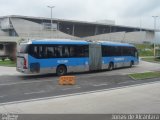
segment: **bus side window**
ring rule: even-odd
[[[43,46],[39,46],[39,55],[38,53],[39,57],[39,58],[43,58],[44,54],[43,56],[44,53],[42,47]]]
[[[121,47],[119,46],[115,46],[114,49],[114,56],[121,56],[122,55],[121,52]]]
[[[114,46],[109,46],[108,50],[109,48],[109,56],[114,56],[115,55],[115,51]]]
[[[70,57],[75,57],[75,47],[71,46],[70,47],[69,51]]]
[[[47,58],[53,58],[54,57],[54,53],[53,55],[54,52],[53,49],[54,51],[53,47],[49,46],[47,48]]]
[[[76,50],[77,55],[75,56],[79,57],[83,57],[84,55],[83,46],[78,46],[77,45]]]
[[[57,53],[59,58],[60,57],[61,59],[62,55],[62,46],[58,46]]]
[[[32,45],[31,48],[31,55],[36,58],[38,58],[38,50],[39,52],[38,46],[34,45]]]
[[[130,56],[130,51],[129,47],[124,47],[122,48],[123,50],[122,51],[124,52],[122,52],[124,56]]]
[[[88,45],[84,45],[82,46],[76,46],[75,53],[76,51],[76,57],[88,57],[89,55],[89,46]]]
[[[106,57],[106,52],[107,54],[106,47],[106,46],[102,46],[102,57]]]
[[[105,57],[113,56],[113,52],[114,52],[112,48],[114,47],[111,46],[102,46],[102,56]]]
[[[60,56],[58,51],[58,47],[56,45],[54,48],[54,56],[57,58]]]
[[[62,51],[63,54],[63,57],[69,57],[69,47],[67,46],[63,46],[63,51],[62,49],[63,53]]]
[[[85,46],[84,47],[84,57],[89,57],[89,46],[87,45]]]

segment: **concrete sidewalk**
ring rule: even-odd
[[[40,114],[45,113],[55,113],[53,114],[61,113],[65,114],[72,113],[85,113],[85,114],[89,113],[93,114],[98,113],[128,113],[160,113],[160,82],[156,82],[154,83],[148,83],[143,85],[121,88],[117,89],[98,92],[85,94],[57,98],[42,100],[28,102],[11,104],[5,105],[0,106],[0,113],[28,113],[36,113]]]
[[[16,67],[12,67],[0,66],[0,76],[5,75],[20,75],[22,74],[16,71]]]

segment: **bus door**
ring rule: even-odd
[[[94,70],[101,70],[102,68],[102,54],[101,50],[102,52],[101,45],[101,44],[94,43],[90,43],[89,46],[89,68],[91,71]]]

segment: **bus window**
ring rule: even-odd
[[[108,50],[109,48],[109,55],[111,56],[115,56],[115,50],[113,46],[109,46]]]
[[[77,52],[77,57],[84,57],[84,51],[83,46],[77,46],[76,51],[77,51],[76,54]]]
[[[61,57],[59,58],[63,57],[62,54],[63,56],[62,52],[62,48],[64,47],[60,46],[57,46],[57,57]]]
[[[38,54],[39,58],[43,58],[44,56],[44,54],[42,46],[36,46],[39,47],[39,51]]]
[[[130,49],[129,47],[122,47],[122,52],[123,56],[131,56]]]
[[[84,57],[89,57],[89,46],[85,45],[87,46],[84,46],[83,50],[84,48]]]
[[[54,58],[55,57],[54,54],[54,47],[50,46],[48,46],[47,49],[47,57],[50,58]]]
[[[76,54],[75,47],[74,46],[70,46],[69,51],[70,57],[75,57],[76,56],[75,52]]]
[[[28,51],[29,55],[30,55],[36,58],[37,58],[41,57],[39,55],[39,47],[36,45],[30,45],[29,49],[29,53]]]
[[[33,46],[34,48],[33,56],[37,58],[39,58],[39,47],[37,46]]]
[[[62,50],[63,56],[64,57],[69,57],[69,47],[67,46],[63,46],[63,52]]]
[[[88,57],[89,55],[89,46],[83,45],[85,46],[76,46],[75,50],[76,56],[74,57]]]
[[[114,56],[121,56],[122,55],[121,52],[121,47],[119,46],[114,46],[114,50],[113,48],[114,52],[113,51]]]

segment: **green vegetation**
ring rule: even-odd
[[[139,80],[151,78],[156,78],[160,77],[160,72],[147,72],[143,73],[139,73],[133,74],[129,74],[129,78],[130,77],[136,80]]]
[[[150,58],[143,58],[141,59],[148,62],[159,63],[160,63],[160,58],[148,57]]]
[[[154,56],[154,54],[153,45],[148,43],[149,44],[146,43],[144,44],[137,44],[135,45],[138,50],[139,54],[140,57],[147,56]]]
[[[0,66],[15,67],[16,65],[17,64],[13,61],[9,60],[3,60],[5,61],[0,61]]]

